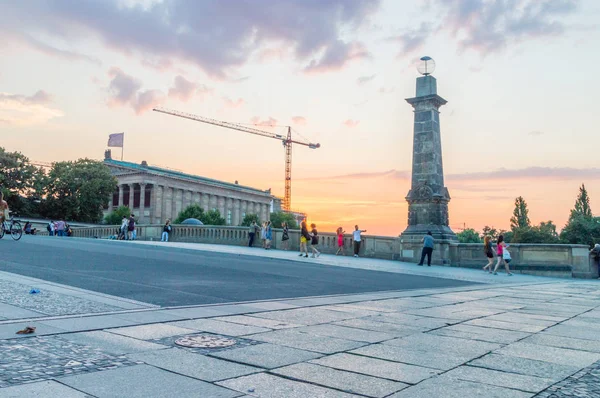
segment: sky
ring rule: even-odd
[[[350,231],[356,223],[370,234],[398,236],[406,227],[412,156],[412,108],[404,99],[415,96],[416,61],[425,54],[435,59],[438,94],[448,100],[440,114],[445,181],[450,193],[450,226],[457,232],[466,227],[479,230],[486,225],[508,229],[515,197],[523,196],[528,203],[532,223],[551,220],[560,228],[564,226],[582,183],[586,183],[595,215],[600,211],[600,165],[596,92],[600,91],[600,79],[593,69],[600,64],[600,3],[595,0],[40,0],[0,2],[0,146],[23,153],[33,160],[48,162],[84,158],[102,159],[110,133],[125,132],[124,160],[167,167],[225,181],[235,181],[284,196],[284,150],[279,141],[152,112],[155,105],[283,134],[290,125],[295,138],[321,144],[319,150],[297,145],[293,149],[292,208],[303,212],[324,231],[334,231],[339,225]],[[113,148],[114,157],[120,157],[120,149]]]

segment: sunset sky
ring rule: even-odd
[[[529,205],[532,222],[552,220],[560,227],[564,225],[582,182],[587,185],[594,214],[600,212],[600,149],[598,138],[598,106],[600,51],[600,2],[593,0],[168,0],[25,0],[0,2],[0,145],[11,151],[21,151],[33,160],[50,162],[85,157],[101,159],[110,133],[125,132],[124,160],[154,164],[262,189],[272,188],[274,194],[283,196],[284,154],[281,142],[152,112],[152,107],[159,105],[225,121],[265,125],[258,128],[281,133],[291,124],[297,137],[322,144],[320,150],[296,146],[293,155],[292,207],[305,213],[324,230],[351,229],[355,223],[372,234],[397,235],[406,227],[412,151],[412,107],[403,100],[415,95],[415,60],[426,54],[435,59],[439,94],[449,101],[440,114],[446,185],[450,192],[450,225],[456,232],[465,226],[480,229],[486,224],[508,229],[515,196],[522,195]]]

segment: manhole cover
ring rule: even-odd
[[[223,337],[200,335],[201,336],[196,335],[194,336],[185,336],[176,340],[174,344],[181,346],[195,348],[219,348],[228,347],[236,344],[235,340]]]

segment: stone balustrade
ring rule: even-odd
[[[598,264],[590,257],[588,248],[584,245],[520,244],[512,244],[509,249],[513,260],[510,265],[511,269],[518,273],[559,277],[598,278]],[[174,225],[169,241],[233,245],[245,247],[248,243],[248,228],[227,226],[196,226]],[[360,253],[361,257],[418,262],[421,254],[421,242],[417,240],[410,241],[397,237],[364,235]],[[459,267],[480,268],[488,262],[481,244],[464,244],[453,241],[436,241],[432,262],[436,264]],[[118,226],[96,226],[73,229],[75,237],[106,239],[117,236]],[[163,225],[137,225],[137,236],[138,240],[160,240]],[[333,254],[337,251],[337,236],[333,233],[321,233],[319,237],[319,249],[322,253]],[[288,250],[299,251],[300,230],[289,230]],[[282,229],[274,229],[272,247],[279,250],[283,247],[281,239]],[[351,255],[353,251],[351,233],[344,236],[344,249],[346,255]],[[258,233],[254,242],[255,247],[261,247],[260,237]]]

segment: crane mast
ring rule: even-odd
[[[293,144],[307,146],[312,149],[320,148],[320,144],[297,140],[292,139],[291,127],[287,126],[287,136],[280,135],[234,123],[227,122],[195,115],[193,114],[171,110],[164,108],[154,108],[153,111],[186,119],[209,124],[270,138],[276,139],[281,141],[285,149],[285,185],[284,198],[282,206],[283,210],[287,211],[291,211],[291,191],[292,147]]]

